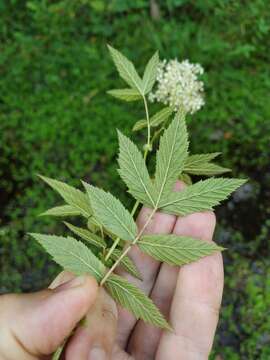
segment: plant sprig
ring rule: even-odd
[[[124,278],[113,273],[116,268],[121,267],[138,279],[142,276],[128,255],[133,246],[137,245],[141,251],[161,262],[181,266],[224,249],[213,243],[207,243],[199,239],[173,235],[144,235],[145,230],[157,211],[182,216],[195,212],[211,210],[246,181],[241,179],[219,178],[211,178],[192,184],[191,175],[208,176],[221,175],[229,170],[212,162],[220,153],[188,155],[189,140],[185,119],[186,113],[185,109],[166,106],[155,114],[150,114],[147,100],[156,82],[160,62],[157,51],[149,61],[141,78],[133,63],[117,50],[109,46],[110,53],[120,76],[127,83],[128,88],[109,90],[109,94],[123,101],[141,101],[145,112],[145,118],[136,122],[132,131],[140,131],[146,129],[146,141],[143,154],[134,142],[118,130],[119,150],[118,164],[120,177],[126,185],[129,193],[136,201],[130,213],[115,196],[90,184],[83,182],[85,192],[59,181],[42,176],[43,180],[61,195],[66,204],[48,210],[41,215],[61,216],[82,216],[87,226],[81,228],[65,221],[67,228],[81,241],[69,236],[65,237],[51,235],[31,234],[63,268],[77,274],[88,273],[96,278],[100,285],[105,287],[114,299],[133,313],[136,318],[165,329],[171,328],[167,321],[154,304],[142,291]],[[138,206],[147,206],[152,210],[144,226],[138,231],[134,218]],[[156,155],[156,167],[154,175],[149,173],[146,162],[149,153],[153,154],[153,145],[159,138],[159,145]],[[173,186],[179,178],[190,184],[182,191],[177,193],[173,192]]]

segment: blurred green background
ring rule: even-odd
[[[36,174],[40,173],[63,180],[78,187],[80,178],[118,193],[124,201],[127,196],[116,172],[117,141],[115,127],[130,135],[133,123],[144,115],[141,104],[124,104],[106,95],[106,90],[121,85],[106,48],[107,42],[118,48],[134,61],[140,71],[155,49],[159,50],[161,58],[179,58],[201,63],[205,69],[206,107],[188,120],[192,152],[222,151],[221,165],[232,168],[234,177],[249,177],[250,181],[217,211],[219,225],[216,234],[216,241],[229,249],[225,254],[226,281],[221,319],[212,358],[235,360],[240,359],[270,359],[270,272],[269,268],[270,188],[269,140],[270,130],[270,2],[266,0],[165,0],[161,1],[137,0],[54,0],[1,0],[0,5],[0,179],[0,291],[31,291],[46,286],[58,270],[36,243],[25,234],[30,231],[61,234],[64,229],[60,221],[36,217],[39,213],[62,201],[36,178]],[[136,138],[143,144],[144,137],[140,136]]]

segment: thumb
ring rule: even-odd
[[[94,304],[98,290],[98,286],[95,280],[88,276],[81,276],[68,281],[52,290],[48,290],[26,295],[5,295],[0,298],[0,356],[3,352],[3,358],[27,360],[37,359],[39,356],[48,355],[55,351],[57,348],[71,332],[78,322],[85,316],[89,309]]]

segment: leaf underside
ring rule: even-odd
[[[38,241],[53,258],[55,262],[62,266],[66,270],[72,272],[77,275],[82,275],[87,273],[96,278],[97,281],[101,281],[106,271],[105,267],[102,263],[91,251],[88,247],[81,242],[71,237],[65,237],[52,235],[48,235],[32,233],[33,234],[29,234]]]
[[[157,194],[156,202],[156,207],[159,207],[162,202],[166,201],[169,195],[171,194],[176,181],[184,166],[184,163],[188,154],[188,137],[185,122],[182,114],[178,112],[170,125],[166,130],[161,138],[159,148],[157,153],[155,179],[154,184]]]
[[[208,154],[197,154],[189,156],[186,160],[185,163],[183,171],[192,175],[198,175],[211,176],[223,174],[223,173],[231,171],[231,170],[220,166],[215,164],[216,163],[209,162],[213,159],[217,157],[220,153],[212,153]]]
[[[151,58],[146,66],[143,77],[142,82],[142,86],[143,94],[145,95],[151,91],[154,84],[156,80],[157,75],[157,71],[159,62],[159,57],[158,52],[155,52],[153,56]]]
[[[117,236],[124,240],[128,241],[132,241],[136,237],[137,231],[137,227],[131,215],[118,199],[117,199],[111,194],[93,186],[83,182],[83,183],[90,198],[91,203],[95,214],[95,218],[107,229],[112,233]]]
[[[41,214],[39,215],[42,216],[53,216],[58,217],[73,216],[77,216],[81,214],[81,213],[76,207],[69,205],[63,205],[61,206],[57,206],[50,209],[49,209]]]
[[[201,181],[189,186],[180,192],[170,193],[166,200],[162,203],[160,205],[161,210],[167,213],[179,215],[186,215],[194,212],[198,212],[212,210],[214,206],[219,205],[221,201],[225,200],[229,195],[247,181],[244,179],[211,178],[206,180]]]
[[[204,163],[206,164],[202,164],[199,166],[191,166],[189,167],[185,166],[184,168],[184,172],[185,172],[192,175],[196,175],[211,176],[220,175],[231,171],[230,169],[222,167],[216,164],[212,163]]]
[[[167,120],[173,112],[173,108],[169,107],[165,107],[150,118],[150,126],[153,127],[157,127]],[[139,120],[138,120],[133,127],[132,131],[137,131],[147,127],[147,120],[143,119]]]
[[[119,164],[119,169],[118,171],[122,179],[126,184],[130,193],[134,196],[133,197],[143,203],[152,207],[155,205],[154,200],[155,195],[154,194],[155,190],[149,175],[145,162],[141,153],[137,147],[129,138],[125,136],[120,132],[118,132],[119,140],[119,148],[120,146],[118,162]]]
[[[188,237],[183,236],[169,235],[147,235],[142,237],[138,243],[139,248],[144,252],[156,259],[160,261],[165,262],[171,265],[176,265],[180,266],[197,260],[203,257],[210,255],[215,252],[223,250],[223,248],[218,246],[212,242],[208,242]]]
[[[143,87],[142,80],[139,76],[134,66],[131,61],[130,61],[123,55],[120,52],[109,45],[108,46],[109,50],[115,65],[121,78],[126,81],[127,84],[133,88],[138,89],[139,93],[143,94]]]
[[[142,277],[139,271],[133,261],[127,256],[125,256],[120,262],[120,264],[124,270],[128,272],[128,273],[141,280],[142,280]],[[111,256],[113,260],[118,260],[122,253],[122,251],[118,249],[114,249],[114,250]]]
[[[211,161],[221,153],[197,154],[188,156],[188,136],[183,113],[179,111],[161,137],[156,157],[156,165],[154,181],[151,180],[143,155],[135,144],[119,131],[119,173],[130,193],[137,201],[151,208],[167,213],[184,216],[191,213],[211,210],[247,180],[239,179],[213,178],[192,184],[190,175],[212,176],[221,174],[230,170],[217,165]],[[60,181],[40,176],[46,183],[59,193],[67,204],[55,207],[46,211],[41,215],[60,216],[73,216],[82,215],[87,218],[89,230],[65,222],[66,226],[74,233],[85,241],[103,250],[103,255],[106,256],[107,245],[104,239],[95,233],[98,229],[116,241],[115,246],[122,240],[137,243],[140,250],[159,261],[178,266],[190,263],[223,249],[212,242],[208,242],[184,236],[168,235],[143,235],[139,240],[137,227],[132,216],[119,200],[109,193],[83,182],[87,194]],[[151,299],[138,288],[124,278],[112,273],[106,275],[108,269],[92,252],[84,243],[71,237],[37,234],[29,234],[40,243],[59,265],[77,275],[81,275],[87,273],[95,277],[98,282],[102,281],[110,294],[119,304],[132,312],[136,319],[142,319],[147,323],[164,329],[171,330],[170,326]],[[150,59],[141,78],[130,60],[113,47],[108,47],[120,77],[131,87],[107,91],[111,95],[123,101],[136,101],[142,99],[151,91],[156,80],[159,58],[157,51]],[[114,267],[120,266],[133,276],[142,279],[139,271],[133,261],[126,255],[119,261],[123,251],[116,247],[111,253],[111,260],[115,260]],[[166,126],[168,120],[174,110],[170,107],[165,107],[150,118],[150,126],[154,128],[160,126],[155,139]],[[184,179],[190,185],[180,192],[173,192],[173,188],[178,178]],[[143,118],[134,125],[133,132],[147,127],[147,121]],[[52,356],[55,360],[60,358],[61,349]]]
[[[132,284],[125,279],[117,275],[113,274],[108,279],[105,283],[105,286],[113,298],[122,306],[126,308],[132,312],[137,319],[141,319],[150,324],[158,327],[171,330],[172,329],[158,309],[154,304],[151,299],[146,296],[142,291]]]
[[[53,179],[39,175],[39,177],[57,192],[59,193],[61,197],[65,200],[67,204],[72,206],[77,209],[80,213],[82,215],[86,217],[90,217],[93,213],[89,200],[86,195],[81,191],[63,182]]]
[[[64,223],[72,232],[86,241],[92,245],[93,245],[100,248],[105,248],[106,246],[106,244],[104,240],[99,236],[93,233],[86,229],[80,227],[74,226],[74,225],[67,222],[64,222]]]
[[[135,89],[131,89],[127,88],[128,89],[115,89],[107,91],[107,93],[114,97],[128,102],[137,101],[141,99],[142,99],[142,97],[140,93]]]

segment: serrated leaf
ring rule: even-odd
[[[142,129],[147,127],[147,120],[145,119],[140,119],[142,120],[138,120],[135,124],[132,129],[132,131],[138,131]]]
[[[176,265],[180,266],[197,260],[203,257],[210,255],[215,252],[223,250],[223,248],[216,245],[216,244],[192,238],[183,236],[169,235],[147,235],[143,236],[137,244],[141,250],[151,256],[157,260],[167,263],[171,265]]]
[[[122,306],[126,308],[132,312],[137,319],[141,319],[150,324],[158,327],[171,330],[171,328],[163,316],[155,305],[150,298],[147,297],[142,291],[132,284],[123,278],[117,275],[111,275],[105,283],[105,286],[113,298]]]
[[[213,152],[215,153],[197,154],[196,154],[188,156],[185,162],[185,166],[197,166],[211,161],[220,155],[221,155],[221,152]]]
[[[159,62],[159,57],[158,52],[155,52],[155,53],[151,58],[148,63],[145,69],[142,81],[143,91],[144,95],[145,95],[151,91],[154,84],[156,80],[157,75],[157,71]]]
[[[139,76],[132,62],[130,61],[122,54],[117,50],[109,45],[108,46],[109,50],[115,65],[118,71],[121,78],[126,81],[127,84],[136,89],[142,94],[143,94],[142,85],[142,80]]]
[[[131,89],[127,88],[128,89],[115,89],[107,91],[107,93],[114,97],[128,102],[137,101],[141,99],[142,99],[142,95],[135,89]]]
[[[122,204],[122,203],[111,194],[93,186],[83,182],[90,199],[95,216],[100,223],[108,230],[115,235],[126,241],[132,241],[136,237],[137,231],[137,227],[131,215],[128,211]]]
[[[201,175],[210,176],[219,175],[223,173],[231,171],[230,169],[224,168],[220,166],[210,162],[213,159],[217,157],[220,153],[211,153],[209,154],[197,154],[189,156],[186,160],[184,168],[184,172],[194,175]]]
[[[67,204],[72,206],[78,210],[83,216],[88,217],[92,215],[93,214],[89,199],[88,198],[83,192],[63,182],[43,176],[39,175],[39,177],[57,192],[59,193],[61,197],[65,200]]]
[[[186,215],[191,213],[196,212],[211,210],[222,201],[226,199],[229,195],[239,187],[246,182],[246,180],[240,179],[215,178],[211,178],[206,180],[198,182],[184,189],[183,191],[169,194],[168,198],[164,202],[160,204],[160,207],[164,212],[179,215]]]
[[[220,175],[227,172],[230,172],[231,170],[209,162],[210,163],[206,163],[196,166],[185,166],[184,169],[185,172],[192,175],[198,175],[211,176]]]
[[[49,209],[38,216],[54,216],[58,217],[73,216],[77,216],[81,214],[81,213],[76,207],[69,205],[64,205],[55,207]]]
[[[120,264],[123,268],[125,270],[132,275],[137,278],[141,280],[142,280],[141,274],[140,273],[133,261],[127,256],[125,256],[120,262]],[[111,255],[112,259],[116,261],[117,260],[118,260],[122,253],[122,251],[118,249],[114,249],[113,253]]]
[[[165,107],[150,118],[150,126],[153,127],[157,127],[167,120],[173,112],[173,108],[169,107]],[[135,131],[137,131],[147,127],[147,120],[143,119],[136,122],[132,130]]]
[[[29,234],[38,241],[53,258],[54,260],[66,270],[70,271],[77,275],[82,275],[87,273],[95,277],[97,281],[101,281],[106,271],[105,266],[101,262],[91,251],[88,247],[81,242],[71,237],[66,237],[51,235],[39,234],[34,233]]]
[[[106,244],[104,240],[99,236],[93,233],[86,229],[80,227],[74,226],[74,225],[67,222],[64,222],[64,223],[72,232],[91,244],[97,247],[102,248],[106,248]]]
[[[149,175],[145,162],[141,153],[137,147],[129,138],[125,136],[118,130],[119,144],[120,149],[118,161],[120,169],[118,170],[121,177],[127,186],[129,191],[134,197],[136,199],[145,204],[154,207],[154,187]]]
[[[157,208],[171,193],[174,185],[184,165],[185,160],[188,154],[188,137],[185,122],[182,114],[178,112],[169,127],[165,131],[161,137],[159,149],[157,153],[155,180],[154,185],[157,193],[156,204]]]

